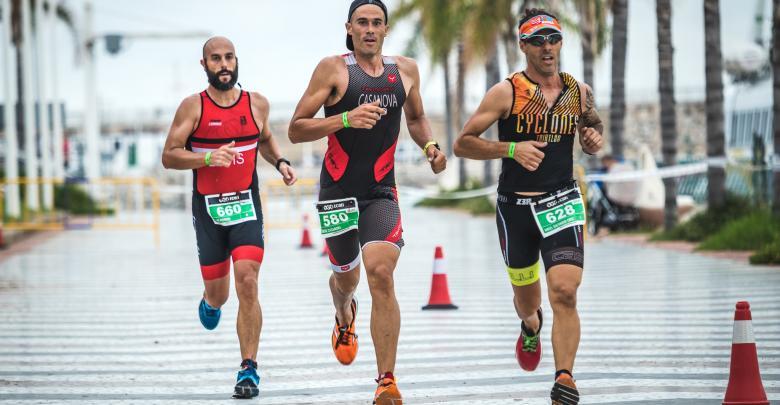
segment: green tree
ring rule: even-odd
[[[606,46],[608,33],[606,21],[606,8],[605,0],[572,0],[579,16],[580,21],[579,26],[579,30],[581,42],[583,63],[583,80],[593,88],[595,93],[594,72],[593,74],[595,60],[602,52]]]
[[[455,135],[453,128],[452,75],[450,69],[449,62],[451,51],[458,38],[459,34],[462,30],[460,23],[462,19],[458,12],[459,1],[439,0],[403,0],[391,14],[395,20],[414,19],[417,28],[410,49],[414,49],[413,44],[422,39],[429,51],[432,64],[442,66],[445,90],[445,115],[446,137],[445,151],[448,155],[452,155],[452,147]]]
[[[442,65],[445,77],[445,104],[447,132],[447,142],[446,153],[451,154],[455,135],[452,126],[456,124],[458,131],[462,126],[465,119],[465,82],[466,56],[463,46],[464,25],[473,6],[473,0],[403,0],[393,14],[394,18],[400,20],[416,17],[416,24],[422,28],[419,32],[421,38],[426,45],[430,52],[432,63]],[[457,45],[457,61],[455,95],[454,104],[451,96],[451,77],[448,63],[451,50]],[[465,164],[461,159],[459,173],[459,185],[464,186],[466,182]]]

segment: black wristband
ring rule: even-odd
[[[291,162],[288,160],[284,158],[279,158],[276,162],[275,166],[277,171],[279,171],[280,166],[282,162],[286,163],[289,166],[291,166]]]

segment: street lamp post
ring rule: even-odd
[[[100,129],[98,114],[95,63],[95,47],[96,39],[93,34],[92,19],[93,6],[91,0],[86,0],[84,6],[84,36],[85,40],[83,52],[85,87],[84,134],[86,151],[84,160],[85,164],[86,177],[90,180],[94,180],[100,177],[100,139],[99,135]]]

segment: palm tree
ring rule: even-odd
[[[488,90],[497,83],[501,81],[501,77],[499,69],[499,59],[497,49],[494,49],[493,54],[487,59],[485,64],[486,78],[486,91]],[[492,185],[494,181],[492,165],[493,161],[489,159],[484,161],[484,170],[483,185],[485,186]],[[491,126],[484,135],[486,139],[497,139],[496,133],[496,126]]]
[[[465,48],[467,61],[483,60],[486,76],[486,91],[501,80],[499,65],[498,50],[499,40],[504,42],[505,49],[513,48],[514,55],[507,54],[507,64],[511,72],[516,67],[518,51],[517,36],[515,29],[516,22],[513,10],[514,0],[476,0],[473,6],[466,24],[464,36],[466,40]],[[492,167],[492,160],[484,160],[484,168],[483,185],[493,184]],[[495,130],[492,126],[483,136],[487,139],[495,138]]]
[[[626,107],[625,96],[625,71],[627,48],[627,17],[628,5],[627,0],[613,0],[611,9],[613,18],[612,33],[612,64],[610,116],[610,127],[609,132],[612,154],[616,156],[622,156],[624,152],[623,137],[625,125],[625,111]]]
[[[581,40],[584,73],[583,77],[584,81],[590,85],[595,91],[595,87],[593,69],[595,59],[601,54],[606,45],[607,39],[607,31],[604,0],[574,0],[574,4],[580,17],[579,29]]]
[[[773,0],[773,42],[772,49],[773,83],[773,133],[774,155],[773,163],[774,167],[773,172],[773,212],[780,217],[780,169],[777,168],[780,163],[780,0]]]
[[[456,86],[455,109],[455,121],[459,129],[465,125],[466,116],[465,107],[465,84],[466,64],[465,46],[462,38],[457,45],[457,73]],[[459,158],[458,171],[459,189],[465,189],[468,175],[466,169],[466,158]]]
[[[663,162],[666,167],[675,164],[676,158],[676,125],[674,88],[673,53],[671,30],[671,9],[670,0],[656,0],[659,73],[660,114]],[[675,226],[677,221],[676,186],[676,178],[670,177],[664,179],[665,191],[665,229],[669,230]]]
[[[705,53],[706,98],[707,154],[709,158],[721,157],[725,154],[724,145],[723,85],[722,80],[722,62],[720,32],[719,0],[704,0]],[[725,194],[725,169],[719,166],[709,165],[707,174],[708,180],[708,204],[711,209],[723,205]]]
[[[465,120],[465,81],[466,57],[463,47],[463,27],[473,6],[472,1],[466,0],[403,0],[397,9],[393,13],[395,19],[403,19],[415,15],[418,19],[417,24],[423,27],[421,34],[423,39],[430,51],[433,64],[442,64],[444,68],[445,82],[446,123],[447,127],[447,145],[446,152],[451,155],[454,139],[453,122],[460,130]],[[456,88],[456,96],[454,102],[454,114],[452,110],[450,83],[450,73],[448,63],[450,52],[456,44],[458,44]],[[459,167],[459,185],[465,186],[466,181],[465,164],[461,159]]]
[[[446,144],[445,151],[448,155],[452,155],[452,146],[454,141],[451,81],[451,75],[449,61],[451,50],[462,27],[457,25],[459,19],[453,15],[457,10],[453,6],[453,2],[446,0],[403,0],[392,14],[394,19],[401,20],[416,17],[418,28],[412,41],[415,42],[422,39],[430,51],[430,57],[433,65],[441,65],[443,69],[445,92],[445,110]]]

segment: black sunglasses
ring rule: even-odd
[[[537,34],[528,36],[522,39],[523,41],[537,47],[543,46],[546,41],[553,45],[558,43],[563,40],[562,34],[558,33],[550,33],[552,34],[545,35]]]

